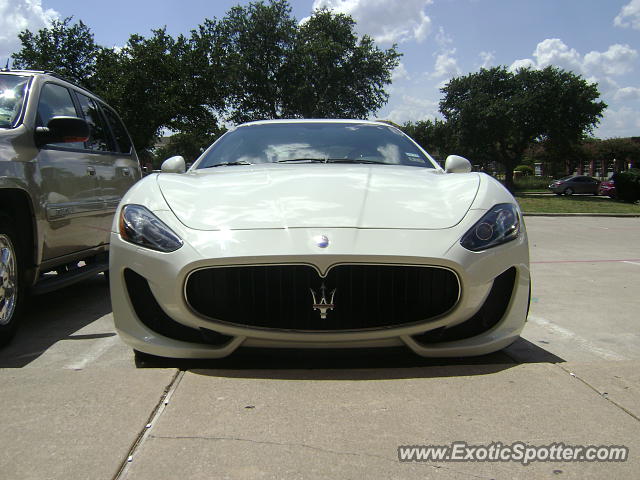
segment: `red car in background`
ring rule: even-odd
[[[614,180],[611,179],[601,182],[598,189],[598,195],[607,196],[611,198],[616,198],[616,190]]]

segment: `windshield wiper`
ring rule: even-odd
[[[276,163],[298,162],[319,163],[326,163],[328,159],[324,158],[310,158],[306,157],[304,158],[299,158],[287,159],[277,160]]]
[[[299,162],[318,163],[346,163],[369,164],[391,164],[389,163],[363,159],[336,158],[296,158],[294,159],[287,159],[279,160],[275,163]]]
[[[329,159],[328,158],[327,163],[343,163],[366,164],[374,164],[391,165],[391,163],[385,162],[381,162],[372,160],[360,159]]]
[[[235,161],[231,162],[223,162],[218,164],[210,165],[202,168],[211,168],[223,166],[227,166],[248,165],[252,165],[252,163],[245,161]]]

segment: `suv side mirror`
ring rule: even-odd
[[[445,173],[466,173],[471,172],[472,168],[471,163],[466,158],[456,155],[450,155],[446,158],[445,165]]]
[[[90,133],[90,128],[87,122],[83,119],[75,117],[65,116],[57,116],[50,119],[46,127],[36,127],[36,139],[40,145],[51,143],[61,143],[84,142],[88,140]]]
[[[161,171],[164,173],[184,173],[186,170],[185,161],[182,156],[173,156],[163,162],[161,166]]]

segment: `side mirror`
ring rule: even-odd
[[[461,156],[455,155],[450,155],[446,158],[445,165],[445,173],[466,173],[471,172],[472,166],[470,162],[465,158]]]
[[[87,122],[83,119],[75,117],[65,116],[57,116],[50,119],[46,127],[36,127],[36,137],[39,144],[58,143],[64,143],[83,142],[87,141],[90,135],[90,128]]]
[[[163,162],[161,166],[161,171],[164,173],[184,173],[186,170],[184,157],[180,156],[173,156]]]

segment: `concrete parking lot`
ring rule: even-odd
[[[522,339],[500,353],[469,359],[422,359],[404,350],[318,352],[243,350],[221,361],[166,361],[135,364],[133,354],[114,334],[107,284],[101,276],[61,291],[31,299],[26,321],[12,344],[0,351],[0,427],[0,479],[55,479],[370,478],[512,479],[519,478],[637,478],[640,467],[640,342],[638,289],[640,285],[640,218],[526,217],[532,260],[533,294],[529,320]],[[629,448],[628,461],[599,463],[535,462],[526,466],[516,462],[398,462],[398,445],[445,445],[461,440],[471,445],[508,444],[518,441],[538,446],[560,443],[567,445],[623,445]]]

